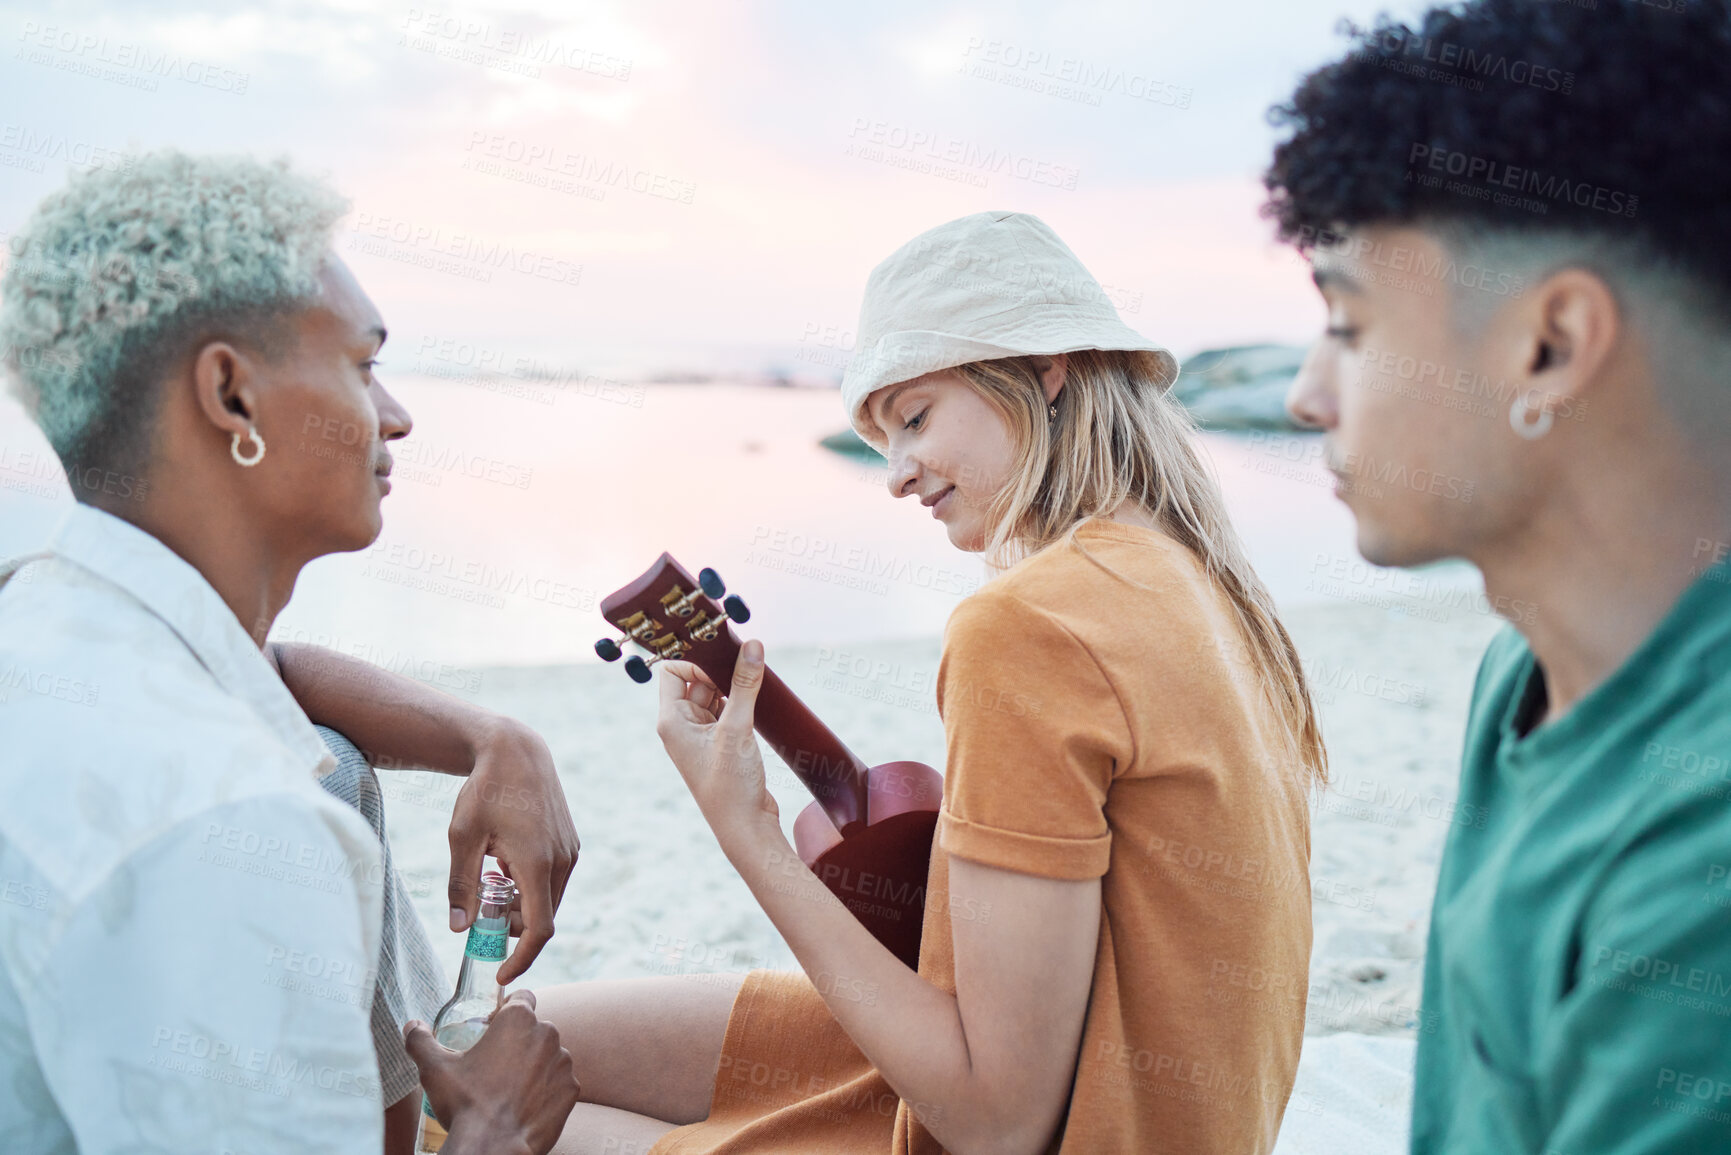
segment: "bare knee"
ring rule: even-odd
[[[583,1091],[583,1101],[675,1123],[695,1122],[707,1116],[729,1016],[744,975],[737,974],[662,976],[568,984],[536,991],[539,1013],[558,1028],[563,1046],[571,1053]]]

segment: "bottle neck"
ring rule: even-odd
[[[500,996],[496,979],[498,970],[507,954],[509,923],[508,908],[484,902],[480,916],[470,928],[454,991],[437,1016],[435,1030],[442,1028],[455,1014],[470,1014],[474,1002],[481,1000],[496,1002]]]
[[[481,877],[479,916],[469,930],[455,991],[438,1013],[434,1026],[436,1033],[445,1034],[447,1027],[455,1031],[464,1024],[483,1024],[478,1030],[466,1027],[454,1034],[446,1044],[460,1050],[472,1045],[503,995],[497,983],[497,972],[508,954],[509,912],[515,893],[515,885],[503,873],[489,872]]]

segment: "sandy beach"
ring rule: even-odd
[[[1472,820],[1453,807],[1462,730],[1474,669],[1498,619],[1462,606],[1437,621],[1366,605],[1345,603],[1294,607],[1285,617],[1304,654],[1331,752],[1333,785],[1315,804],[1312,871],[1315,923],[1308,1033],[1413,1036],[1417,1029],[1424,935],[1440,852],[1450,822]],[[792,956],[719,850],[653,732],[656,694],[629,681],[618,667],[591,665],[482,670],[474,699],[534,725],[550,743],[583,840],[583,854],[557,920],[557,934],[529,976],[530,986],[592,978],[794,967]],[[931,698],[940,645],[933,640],[771,650],[769,662],[844,740],[871,763],[907,757],[943,766],[942,727]],[[448,862],[444,830],[458,781],[424,772],[383,772],[392,844],[416,903],[448,968],[460,958],[461,937],[447,932],[444,887]],[[790,772],[769,754],[770,782],[787,823],[810,799]]]

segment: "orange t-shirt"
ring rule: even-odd
[[[937,987],[955,991],[951,920],[990,916],[948,900],[948,856],[1044,877],[1102,880],[1102,910],[1092,986],[1069,1109],[1050,1150],[1066,1155],[1109,1151],[1236,1155],[1271,1150],[1295,1075],[1302,1041],[1311,937],[1307,780],[1261,685],[1262,676],[1228,602],[1188,551],[1157,531],[1096,520],[988,584],[958,607],[947,628],[937,691],[948,744],[944,799],[930,868],[919,972]],[[709,1120],[668,1133],[655,1152],[861,1152],[932,1155],[943,1149],[846,1036],[803,974],[752,973],[733,1006]]]

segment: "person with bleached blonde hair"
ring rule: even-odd
[[[410,434],[411,417],[374,373],[386,332],[380,312],[332,247],[344,198],[286,165],[168,151],[78,176],[43,200],[15,236],[0,293],[0,342],[9,379],[66,469],[76,502],[42,540],[0,566],[0,990],[0,1127],[5,1153],[225,1151],[396,1155],[412,1146],[424,1098],[451,1130],[446,1155],[545,1151],[577,1096],[569,1061],[527,995],[507,1001],[475,1048],[457,1055],[407,1019],[432,1017],[444,982],[384,844],[378,782],[351,742],[315,728],[309,712],[374,753],[470,776],[453,814],[452,930],[473,913],[483,850],[539,872],[548,906],[524,902],[525,942],[507,965],[521,971],[539,948],[576,852],[576,835],[545,745],[526,729],[344,656],[265,642],[309,560],[370,545],[380,534],[393,442]],[[476,801],[503,791],[547,800],[539,822]],[[433,735],[414,718],[436,710],[456,723]]]
[[[659,733],[721,845],[792,949],[804,972],[657,978],[543,990],[541,1006],[571,1045],[584,1093],[556,1150],[650,1149],[656,1152],[1180,1152],[1190,1155],[1270,1151],[1294,1082],[1303,1034],[1311,937],[1308,796],[1326,777],[1326,756],[1296,650],[1239,545],[1185,414],[1171,397],[1173,357],[1123,324],[1083,265],[1042,221],[1019,213],[982,213],[948,223],[903,245],[871,274],[844,396],[855,430],[888,457],[891,496],[917,499],[962,551],[985,553],[1003,572],[958,607],[947,626],[937,689],[948,757],[917,972],[882,946],[808,870],[789,880],[790,848],[749,733],[764,668],[762,646],[748,642],[726,697],[692,664],[665,662]]]

